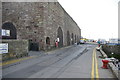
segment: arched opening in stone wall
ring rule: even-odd
[[[3,39],[17,39],[17,32],[15,26],[12,24],[14,23],[8,22],[4,23],[2,26],[2,30],[5,30],[5,34],[9,34],[8,35],[7,37],[7,35],[3,35],[2,38]],[[6,31],[10,31],[7,33],[6,32]]]
[[[68,30],[67,32],[67,44],[69,47],[70,43],[70,34]]]
[[[48,37],[46,37],[46,49],[50,49],[50,38]]]
[[[72,32],[72,37],[71,35],[72,40],[72,44],[74,44],[74,34]]]
[[[39,51],[39,43],[34,41],[31,39],[29,41],[29,50],[32,51]]]
[[[50,38],[48,36],[46,39],[46,44],[49,45],[50,45]]]
[[[59,27],[57,33],[58,31],[57,38],[59,38],[58,48],[59,47],[63,47],[63,32],[61,28],[62,27]]]

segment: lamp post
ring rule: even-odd
[[[112,51],[111,55],[112,53],[111,57],[112,55],[111,59],[114,65],[115,65],[115,58],[113,56],[114,53]]]

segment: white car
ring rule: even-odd
[[[80,44],[84,44],[85,42],[85,40],[80,40]]]

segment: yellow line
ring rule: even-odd
[[[96,69],[96,78],[98,79],[99,78],[98,67],[98,62],[96,56],[96,50],[95,52],[95,57]]]
[[[99,80],[98,77],[99,78],[98,65],[97,59],[96,56],[96,49],[94,47],[92,58],[92,68],[91,75],[91,79],[94,80],[94,78],[98,78],[97,79],[98,80]],[[96,73],[96,77],[95,75]]]
[[[1,63],[0,62],[0,66],[4,66],[10,64],[18,62],[29,59],[34,58],[36,56],[32,56],[30,57],[24,58],[13,60]]]
[[[94,51],[93,49],[92,61],[92,67],[91,76],[92,80],[94,80]]]

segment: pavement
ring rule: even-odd
[[[42,56],[41,57],[41,52],[39,55],[39,52],[34,54],[34,56],[35,56],[37,57],[25,60],[10,64],[6,65],[5,65],[2,67],[3,71],[3,77],[8,78],[26,78],[31,75],[37,72],[43,70],[41,69],[46,69],[46,67],[47,67],[62,60],[63,59],[75,52],[74,50],[82,49],[82,47],[80,46],[76,46],[74,45],[68,48],[58,49],[57,51],[55,50],[56,53],[55,54],[51,54],[53,53],[52,50],[50,54],[46,54]]]
[[[75,45],[51,51],[48,52],[44,54],[45,53],[39,52],[32,52],[31,51],[30,56],[35,56],[32,58],[28,59],[17,62],[16,63],[18,64],[13,63],[8,65],[8,64],[3,66],[3,78],[92,78],[93,80],[96,78],[106,78],[113,79],[117,78],[115,77],[110,69],[102,69],[102,59],[98,57],[102,54],[95,49],[97,45],[88,44],[84,44],[82,45]]]
[[[20,58],[7,61],[1,62],[0,61],[0,66],[6,66],[10,65],[8,66],[16,64],[19,62],[33,58],[45,56],[49,54],[54,54],[64,49],[66,49],[74,46],[68,46],[66,47],[60,48],[50,51],[45,52],[43,51],[31,51],[29,52],[29,56],[28,57],[24,57]]]
[[[114,65],[116,64],[112,64],[114,63],[110,61],[108,64],[109,67],[114,75],[120,80],[120,72],[118,71],[120,71],[118,67],[119,67],[118,64]],[[108,60],[110,60],[110,57],[109,59],[105,52],[101,49],[100,50],[100,51],[103,57],[107,59]]]
[[[104,69],[100,68],[102,67],[102,59],[98,57],[102,55],[98,52],[96,52],[95,48],[93,49],[92,47],[92,50],[89,51],[82,55],[76,60],[74,61],[76,62],[71,63],[71,65],[62,73],[57,77],[60,78],[115,78],[115,77],[110,70],[111,69]],[[95,61],[94,59],[95,57]],[[93,50],[93,53],[92,51]]]
[[[80,49],[80,45],[77,50],[78,51],[72,51],[74,50],[69,51],[73,54],[67,56],[67,57],[62,59],[58,62],[52,65],[51,65],[45,69],[39,72],[34,74],[35,75],[33,75],[28,78],[58,78],[58,77],[63,71],[67,69],[72,62],[78,57],[82,55],[80,54],[87,48],[85,47],[84,47]]]
[[[111,79],[109,78],[114,79],[116,79],[116,77],[112,72],[110,68],[108,66],[108,69],[105,69],[101,68],[103,64],[102,62],[102,58],[99,58],[100,55],[101,57],[101,53],[98,51],[96,51],[97,55],[96,56],[98,60],[98,63],[99,75],[100,78],[106,78]]]

